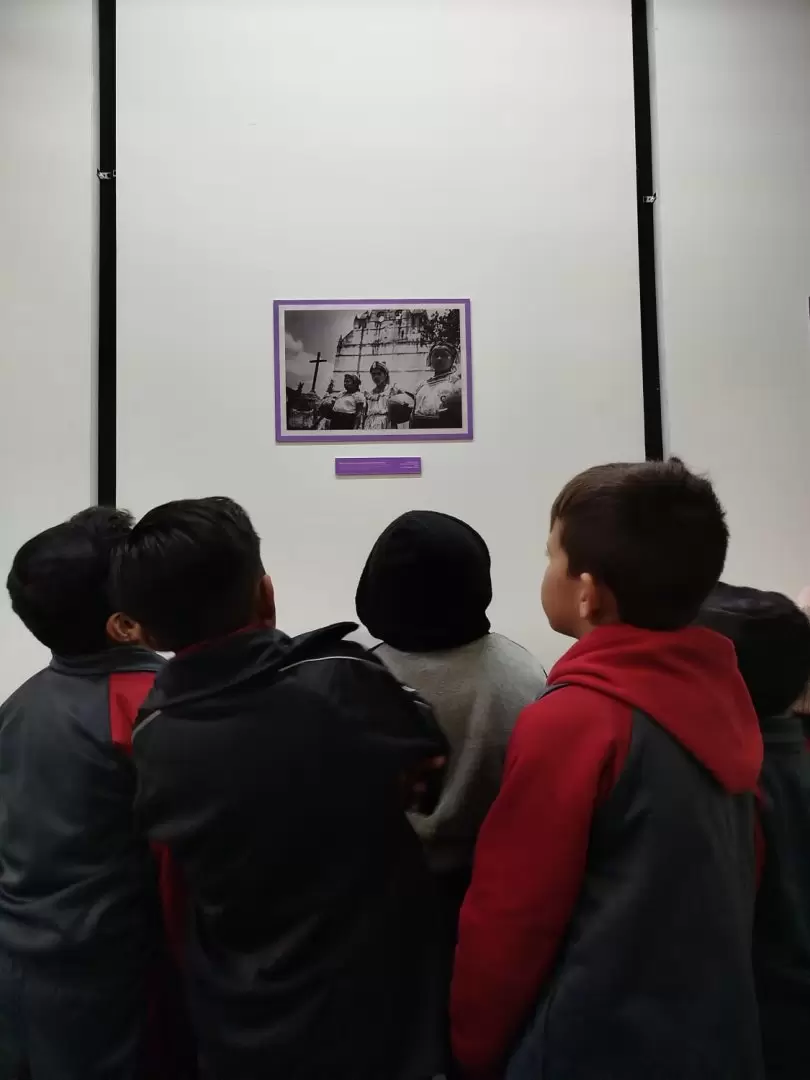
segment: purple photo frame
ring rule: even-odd
[[[473,439],[473,404],[471,326],[471,304],[469,299],[388,299],[379,300],[275,300],[273,304],[275,399],[275,425],[276,443],[376,443],[442,441],[468,441]],[[466,426],[460,431],[445,431],[434,433],[421,429],[392,429],[391,434],[346,431],[300,432],[288,430],[285,423],[286,399],[286,371],[282,369],[281,315],[284,310],[292,308],[370,309],[374,308],[397,309],[415,307],[457,307],[463,311],[464,342],[461,352],[465,384]]]

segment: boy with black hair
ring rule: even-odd
[[[758,714],[764,742],[764,763],[760,781],[760,817],[764,841],[764,864],[757,899],[754,929],[754,963],[767,1080],[805,1080],[810,1070],[807,1025],[810,1015],[810,761],[801,721],[792,708],[810,678],[810,620],[795,604],[782,594],[720,583],[700,610],[699,623],[727,636],[734,644],[740,669]]]
[[[724,566],[728,536],[723,512],[710,484],[673,459],[666,463],[616,464],[590,469],[567,484],[553,505],[542,601],[552,628],[579,640],[550,672],[546,696],[523,712],[510,742],[502,790],[479,836],[472,883],[463,907],[451,1006],[454,1049],[464,1077],[561,1080],[760,1080],[762,1073],[751,951],[756,870],[754,794],[763,756],[757,720],[729,642],[707,630],[690,626]]]
[[[207,1075],[218,1080],[426,1080],[442,1070],[445,1033],[437,913],[420,845],[406,819],[403,784],[427,764],[438,766],[447,746],[427,708],[364,650],[344,639],[354,624],[329,627],[292,640],[276,629],[273,587],[263,568],[258,537],[245,510],[227,498],[174,502],[153,510],[135,527],[116,558],[113,577],[117,602],[140,624],[151,646],[176,653],[156,682],[135,731],[134,752],[140,776],[137,811],[151,837],[167,843],[185,875],[193,911],[187,959],[193,1011]],[[429,771],[418,784],[432,788]]]
[[[160,936],[157,876],[147,842],[136,837],[133,820],[135,773],[127,753],[134,719],[160,665],[159,657],[135,644],[135,628],[110,605],[107,587],[112,550],[128,535],[133,519],[125,512],[95,506],[31,539],[16,554],[7,582],[12,608],[31,632],[54,653],[50,665],[19,688],[0,708],[0,1014],[12,1033],[19,1058],[27,1060],[32,1080],[135,1080],[144,1065],[148,975]]]

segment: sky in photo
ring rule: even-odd
[[[294,390],[303,381],[303,391],[308,392],[312,389],[316,355],[320,351],[323,362],[320,366],[315,389],[318,394],[323,395],[331,380],[338,339],[352,329],[354,318],[359,309],[348,308],[337,310],[308,311],[288,308],[284,313],[285,327],[286,385]]]

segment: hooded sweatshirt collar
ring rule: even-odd
[[[595,690],[651,717],[707,768],[729,792],[752,791],[756,786],[762,765],[763,745],[757,717],[738,668],[734,648],[728,639],[712,631],[694,626],[673,632],[651,631],[620,624],[596,629],[576,643],[551,670],[548,685],[574,685]]]
[[[154,711],[177,705],[203,701],[249,683],[254,678],[267,675],[322,651],[325,645],[339,646],[347,635],[358,628],[355,623],[340,623],[291,639],[279,630],[264,627],[249,629],[186,651],[174,657],[161,672],[145,706]]]
[[[166,663],[157,653],[139,646],[116,645],[97,653],[67,657],[54,655],[49,666],[53,670],[61,674],[83,677],[98,677],[121,672],[149,672],[158,670]]]

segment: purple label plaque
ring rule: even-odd
[[[421,457],[359,457],[355,458],[335,458],[335,473],[336,477],[379,476],[421,476],[422,465]]]

